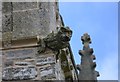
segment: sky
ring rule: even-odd
[[[70,42],[72,50],[76,64],[80,64],[80,56],[78,53],[79,50],[82,50],[83,46],[81,40],[81,36],[85,33],[87,32],[91,37],[92,41],[92,44],[90,44],[90,47],[94,49],[94,53],[96,57],[96,60],[95,60],[97,64],[96,70],[99,71],[100,75],[100,77],[98,77],[98,80],[118,80],[118,6],[117,2],[60,2],[59,5],[60,14],[62,15],[65,25],[70,27],[72,29],[73,33],[72,37]]]

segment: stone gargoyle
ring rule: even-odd
[[[59,51],[61,49],[65,48],[69,46],[69,42],[71,38],[72,34],[72,29],[71,31],[69,27],[59,27],[59,29],[57,33],[55,33],[53,32],[46,36],[45,38],[41,39],[38,40],[38,46],[39,44],[38,52],[40,53],[45,51],[46,49],[47,48],[52,49],[54,51]]]

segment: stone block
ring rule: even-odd
[[[3,32],[2,35],[2,42],[3,40],[2,45],[4,48],[10,48],[11,46],[12,34],[10,31],[8,32]]]
[[[55,71],[55,66],[53,65],[51,66],[49,66],[43,67],[39,69],[40,71],[41,80],[45,80],[54,79],[56,78]]]
[[[15,65],[14,64],[13,60],[8,59],[8,61],[7,59],[4,63],[3,61],[4,64],[3,67],[7,67]]]
[[[18,67],[14,68],[7,68],[3,69],[2,78],[4,80],[23,80],[34,79],[37,75],[37,71],[35,67]]]
[[[13,38],[16,39],[14,38],[29,37],[38,35],[43,36],[45,36],[50,33],[49,30],[51,28],[47,28],[49,27],[49,21],[50,23],[49,17],[46,12],[41,12],[37,9],[34,9],[36,10],[21,12],[14,12],[13,15]]]
[[[25,47],[24,49],[17,49],[17,50],[7,50],[7,51],[3,51],[2,53],[3,53],[4,57],[5,57],[3,64],[4,67],[9,67],[9,66],[18,65],[18,63],[17,62],[21,62],[21,63],[19,63],[19,66],[21,66],[23,64],[24,67],[25,61],[27,65],[26,66],[28,66],[28,65],[34,65],[34,61],[26,61],[26,59],[34,59],[35,56],[36,50],[35,50],[36,48],[26,49]],[[17,64],[16,63],[17,63]],[[24,63],[24,64],[23,64]],[[21,64],[21,65],[20,65]]]
[[[54,56],[50,56],[46,57],[41,57],[38,59],[37,60],[36,66],[37,65],[42,65],[55,63],[55,59]]]
[[[20,59],[24,59],[29,58],[27,59],[32,58],[35,56],[35,48],[30,48],[32,49],[22,49],[10,50],[3,52],[6,56],[6,57],[10,59],[10,58],[13,59],[11,58],[15,59],[13,58]]]
[[[11,13],[12,11],[12,2],[2,2],[2,13]]]
[[[24,10],[32,9],[37,8],[37,2],[14,2],[12,3],[13,5],[13,11]]]

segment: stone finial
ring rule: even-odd
[[[90,45],[91,41],[90,35],[89,35],[87,33],[83,34],[83,36],[81,38],[83,46],[83,50],[79,50],[79,54],[81,55],[81,64],[79,65],[77,65],[77,69],[79,70],[79,77],[78,75],[80,81],[81,80],[93,80],[89,82],[97,82],[97,77],[99,76],[99,72],[95,71],[96,66],[96,62],[92,61],[96,59],[95,55],[93,55],[94,50],[92,49],[94,48],[90,48],[89,43]]]
[[[91,39],[89,35],[87,34],[89,33],[84,33],[86,34],[83,34],[82,38],[81,36],[82,44],[88,43],[91,43]]]

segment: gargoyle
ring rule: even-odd
[[[72,32],[69,27],[59,27],[59,29],[57,33],[51,32],[53,33],[51,33],[46,37],[42,39],[39,39],[38,45],[39,43],[39,48],[38,52],[44,52],[46,48],[52,49],[53,51],[57,51],[61,49],[65,48],[69,46],[69,42],[71,38],[72,34]]]

